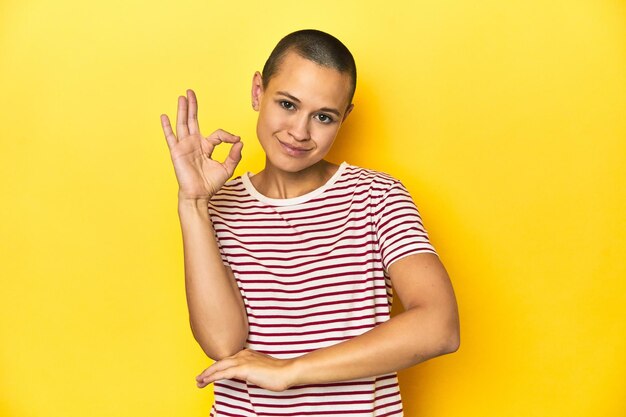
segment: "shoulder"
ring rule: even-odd
[[[393,188],[402,185],[400,180],[385,172],[373,169],[348,164],[346,168],[345,176],[347,180],[352,180],[356,185],[368,188],[372,196],[382,196],[387,193]]]
[[[359,181],[364,182],[370,182],[374,183],[387,184],[391,185],[400,181],[391,175],[385,172],[381,171],[350,164],[347,164],[346,169],[346,175],[358,178]]]

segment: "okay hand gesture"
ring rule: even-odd
[[[197,100],[195,94],[192,90],[187,90],[187,97],[179,96],[178,101],[176,135],[174,135],[168,116],[164,114],[161,115],[161,122],[174,167],[179,187],[179,199],[208,200],[217,192],[232,175],[241,158],[243,143],[239,137],[222,130],[217,130],[207,137],[201,135],[197,118]],[[232,144],[229,154],[223,163],[211,158],[214,148],[224,141]]]

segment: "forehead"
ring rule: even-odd
[[[279,63],[278,70],[269,81],[267,88],[268,92],[275,93],[279,91],[286,92],[296,97],[304,103],[315,105],[336,107],[342,110],[348,106],[351,83],[350,76],[333,68],[322,66],[293,52],[288,52]]]

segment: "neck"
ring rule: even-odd
[[[266,165],[264,170],[251,177],[250,180],[255,188],[262,194],[270,198],[281,199],[294,198],[308,193],[318,188],[327,182],[337,170],[338,166],[323,160],[301,171],[295,172],[288,172],[280,170],[275,167],[266,159]]]

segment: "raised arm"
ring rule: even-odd
[[[333,382],[381,375],[397,371],[438,356],[456,351],[460,343],[460,330],[457,303],[449,277],[437,255],[429,253],[417,253],[394,262],[388,270],[394,287],[406,311],[361,335],[337,344],[311,352],[294,359],[280,360],[249,350],[244,350],[231,357],[215,363],[197,377],[197,385],[201,388],[216,380],[238,378],[272,390],[280,391],[295,385]]]
[[[178,197],[178,212],[181,226],[183,241],[186,294],[191,328],[195,339],[210,358],[217,360],[233,355],[244,347],[248,331],[247,318],[243,302],[231,269],[223,264],[208,211],[208,201],[232,175],[241,158],[242,143],[239,137],[221,130],[216,131],[207,137],[201,135],[197,119],[197,101],[193,90],[187,90],[187,97],[179,96],[176,130],[174,135],[168,116],[161,115],[162,126],[171,156],[179,186]],[[232,147],[226,160],[222,163],[211,159],[213,148],[223,142],[231,143]]]

